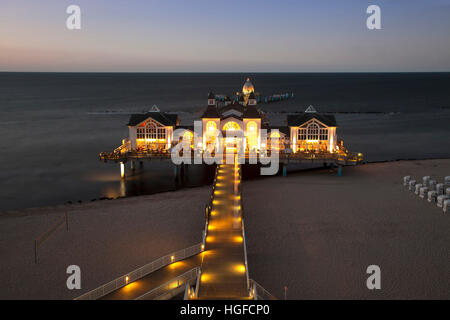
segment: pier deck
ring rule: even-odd
[[[241,212],[240,208],[241,204],[241,199],[237,194],[239,179],[239,165],[228,164],[219,166],[213,204],[208,225],[208,232],[206,240],[206,253],[201,266],[201,276],[199,284],[198,299],[249,299],[247,272],[245,262],[245,245],[243,237],[242,220]]]
[[[145,276],[142,278],[132,282],[127,285],[116,290],[100,298],[99,300],[133,300],[170,281],[188,271],[196,267],[200,266],[205,253],[206,252],[201,253],[186,259],[178,261],[162,268]]]
[[[362,162],[363,158],[362,154],[349,152],[347,153],[293,153],[279,152],[279,159],[280,163],[332,163],[338,165],[356,165]],[[125,163],[130,161],[171,160],[171,156],[170,152],[136,152],[132,152],[114,153],[115,152],[108,153],[104,152],[99,155],[99,160],[106,162]],[[249,163],[252,158],[259,163],[260,154],[254,156],[247,152],[246,151],[240,159],[239,163]],[[191,163],[194,163],[194,156],[191,154]],[[270,152],[267,156],[270,157]]]

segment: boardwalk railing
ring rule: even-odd
[[[238,197],[239,204],[239,208],[241,220],[242,235],[243,241],[244,253],[245,261],[245,265],[247,284],[247,290],[250,291],[250,284],[248,266],[247,254],[246,243],[246,239],[244,223],[244,217],[243,219],[244,213],[243,205],[242,178],[242,167],[239,167],[238,174],[238,179],[239,183],[237,187],[237,191],[235,195]]]
[[[141,151],[115,152],[117,151],[109,152],[101,152],[99,155],[100,160],[104,161],[111,160],[116,161],[126,159],[143,159],[147,158],[162,159],[170,159],[171,156],[169,150],[160,150],[162,151],[154,150],[147,150],[145,151]]]
[[[330,153],[331,152],[304,152],[288,153],[280,149],[279,154],[279,158],[282,160],[309,160],[313,161],[318,160],[327,160],[343,162],[350,164],[356,164],[363,161],[363,155],[360,153],[351,152],[347,151]],[[128,159],[170,159],[171,155],[170,150],[166,149],[154,150],[144,150],[140,151],[134,150],[130,151],[125,147],[120,147],[112,152],[103,152],[98,155],[101,161],[124,161]],[[254,159],[258,161],[262,154],[258,152],[254,154],[247,151],[238,157],[241,164],[247,159]],[[271,152],[269,149],[264,157],[271,157]],[[194,156],[192,152],[191,156],[192,160]]]
[[[279,300],[262,287],[262,286],[252,279],[250,279],[250,283],[252,290],[252,295],[255,300]]]
[[[185,259],[200,253],[204,250],[201,242],[195,245],[164,256],[152,262],[147,264],[142,267],[120,277],[108,283],[86,293],[75,299],[76,300],[96,300],[110,293],[159,269],[177,261]]]
[[[215,196],[215,192],[217,180],[218,173],[219,169],[219,165],[217,165],[213,182],[213,186],[211,192],[208,202],[205,207],[205,227],[203,231],[203,235],[202,248],[204,249],[206,245],[206,239],[208,231],[208,226],[212,208],[213,203]]]
[[[142,295],[134,300],[147,300],[170,299],[175,295],[185,290],[186,284],[192,284],[196,279],[199,271],[199,267],[196,267],[171,280],[156,288],[155,288],[148,292]]]

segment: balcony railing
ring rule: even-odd
[[[99,154],[100,160],[105,161],[111,160],[115,161],[131,159],[169,159],[171,156],[171,150],[166,148],[165,144],[160,146],[157,148],[140,148],[136,150],[131,150],[130,148],[129,141],[124,141],[124,144],[117,148],[112,152],[103,152]],[[278,151],[279,157],[281,159],[290,160],[333,160],[351,163],[358,163],[363,161],[363,155],[360,153],[350,152],[342,147],[338,152],[316,151],[298,151],[294,153],[288,151],[284,149]],[[263,153],[258,151],[249,152],[248,150],[243,153],[237,155],[241,158],[250,159],[254,158],[258,159],[263,156],[268,157],[272,157],[272,151],[270,150]],[[214,152],[209,155],[204,154],[203,150],[195,150],[189,149],[190,153],[187,157],[194,157],[194,154],[203,156],[214,157],[216,156]],[[183,157],[183,151],[180,151],[178,156]],[[224,151],[224,156],[226,156],[226,148]],[[235,153],[234,148],[232,153]]]

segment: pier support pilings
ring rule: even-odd
[[[182,183],[184,178],[185,168],[185,166],[183,162],[182,164],[178,165],[174,165],[174,179],[176,183]]]
[[[281,164],[282,168],[282,173],[283,177],[287,177],[287,164],[283,163]]]
[[[120,169],[121,179],[125,179],[125,164],[124,162],[120,162]]]
[[[135,172],[135,162],[136,161],[132,160],[130,162],[130,168],[132,172]]]

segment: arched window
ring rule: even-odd
[[[224,131],[229,131],[227,130],[231,131],[240,130],[240,126],[235,122],[233,121],[229,121],[231,122],[226,123],[223,128]]]
[[[193,133],[187,130],[186,129],[185,134],[184,132],[182,139],[183,137],[183,141],[189,141],[189,142],[193,141]]]
[[[251,121],[247,123],[247,129],[248,145],[248,149],[252,149],[257,148],[258,142],[258,130],[256,122],[252,121]]]
[[[281,136],[279,132],[274,131],[273,134],[272,132],[270,137],[273,138],[279,138],[277,139],[281,138]]]
[[[312,123],[308,125],[307,130],[307,140],[318,140],[319,138],[319,128],[317,124],[316,123]]]
[[[155,123],[151,121],[149,121],[146,126],[146,139],[157,139],[158,129]]]
[[[183,142],[184,143],[188,144],[192,146],[193,144],[193,133],[190,131],[186,130],[185,133],[184,133],[182,138]]]
[[[209,136],[210,135],[214,135],[216,134],[217,126],[215,122],[213,121],[208,121],[206,125],[206,130]]]

